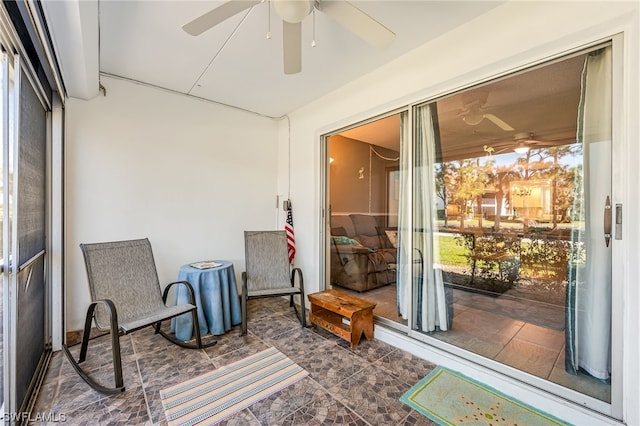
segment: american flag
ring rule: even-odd
[[[287,203],[287,216],[285,225],[285,229],[287,238],[288,251],[289,261],[292,265],[295,255],[296,251],[295,246],[295,241],[293,225],[292,210],[292,206],[290,200]]]

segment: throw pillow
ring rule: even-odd
[[[344,236],[332,236],[333,241],[335,244],[346,245],[359,245],[361,244],[357,241],[348,237]]]
[[[394,248],[397,248],[398,245],[397,240],[397,230],[385,230],[385,233],[390,241]]]

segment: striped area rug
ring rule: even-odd
[[[193,425],[197,424],[210,425],[215,424],[307,376],[308,372],[296,364],[275,348],[270,348],[261,352],[192,379],[160,390],[160,394],[167,420],[169,425]]]

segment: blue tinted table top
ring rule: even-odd
[[[241,323],[241,312],[234,270],[232,262],[219,260],[214,260],[222,266],[205,269],[194,268],[188,264],[181,267],[178,274],[178,281],[188,281],[193,287],[197,305],[198,319],[201,335],[207,334],[220,335],[230,330],[232,326]],[[191,339],[193,330],[193,323],[191,314],[184,314],[172,320],[172,329],[175,333],[177,339],[184,341]],[[176,285],[176,304],[189,303],[188,292],[184,285]]]

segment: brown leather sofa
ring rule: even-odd
[[[395,282],[396,278],[395,268],[397,255],[397,250],[387,235],[385,225],[386,219],[384,215],[348,214],[350,215],[333,215],[331,219],[331,284],[361,292],[374,289]]]

